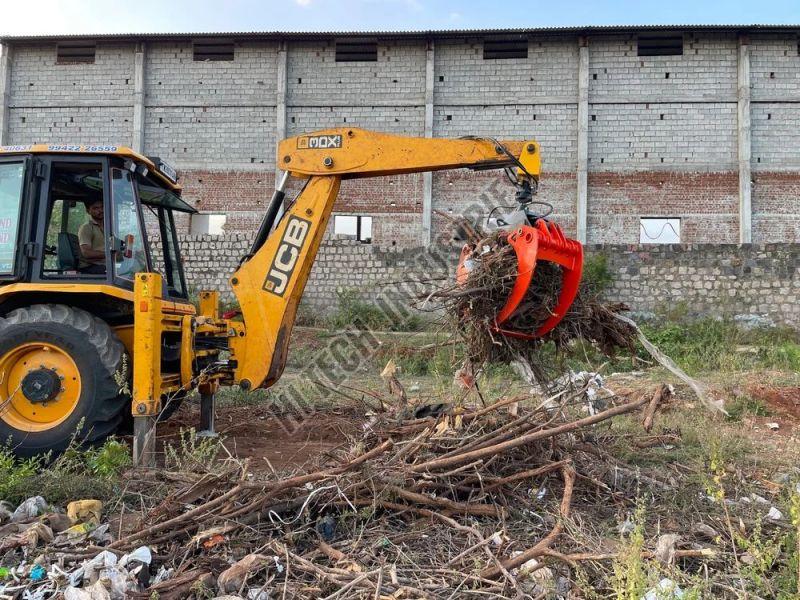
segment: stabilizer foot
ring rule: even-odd
[[[201,437],[217,437],[218,435],[215,430],[215,394],[200,394],[200,417],[199,430],[197,435]]]
[[[133,461],[135,466],[148,467],[155,467],[156,431],[157,418],[153,416],[134,416],[133,437]]]

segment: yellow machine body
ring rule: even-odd
[[[297,309],[331,214],[342,180],[461,168],[482,169],[513,168],[536,184],[541,170],[539,145],[534,141],[497,141],[483,138],[459,139],[437,139],[396,136],[354,128],[343,128],[320,131],[283,140],[278,146],[278,167],[291,177],[307,180],[301,192],[274,223],[268,224],[266,233],[228,280],[241,309],[241,318],[227,319],[220,317],[218,291],[201,291],[198,307],[163,297],[162,276],[157,273],[136,273],[133,290],[83,283],[49,283],[17,282],[0,286],[0,310],[7,299],[29,293],[41,298],[57,294],[61,298],[86,294],[110,297],[132,305],[133,322],[112,327],[132,359],[132,398],[130,409],[136,423],[144,423],[135,439],[135,453],[141,456],[153,449],[153,440],[148,428],[162,409],[162,400],[175,392],[200,387],[201,393],[210,394],[220,385],[237,385],[246,390],[273,386],[283,372]],[[94,154],[121,156],[151,169],[171,189],[179,193],[180,187],[159,171],[159,165],[125,147],[36,145],[0,148],[0,156],[16,153],[41,153]],[[180,339],[178,367],[167,373],[162,367],[162,340],[166,334]],[[228,356],[220,358],[223,348]]]

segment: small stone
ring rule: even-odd
[[[696,535],[707,538],[712,540],[717,538],[719,534],[717,531],[708,525],[703,523],[699,523],[694,526],[693,531]]]
[[[776,521],[783,520],[783,515],[780,510],[773,506],[770,509],[767,515],[767,518]]]

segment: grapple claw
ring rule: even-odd
[[[507,240],[514,250],[517,258],[517,278],[508,299],[497,315],[492,329],[498,333],[511,337],[522,339],[533,339],[541,337],[548,333],[563,319],[576,297],[581,279],[583,263],[583,249],[580,243],[565,236],[559,225],[539,218],[533,226],[523,225],[509,232]],[[535,274],[536,263],[540,260],[552,262],[562,267],[563,277],[558,301],[552,313],[534,333],[530,333],[507,328],[503,325],[512,317],[527,293]],[[457,272],[457,283],[464,285],[469,272],[470,249],[467,245],[462,251]]]

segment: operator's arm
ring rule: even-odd
[[[79,227],[78,236],[81,254],[86,259],[105,259],[105,250],[96,250],[92,248],[92,222],[86,222]]]

